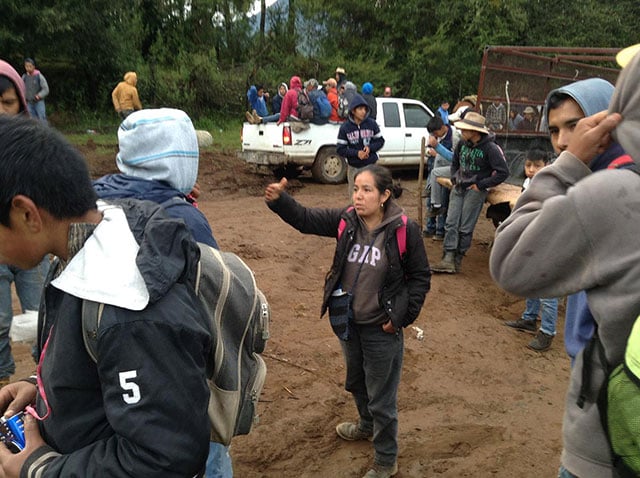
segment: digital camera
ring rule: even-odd
[[[10,417],[0,417],[0,441],[6,444],[9,449],[15,454],[24,449],[26,442],[24,432],[23,411]]]

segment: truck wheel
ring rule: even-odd
[[[316,181],[327,184],[337,184],[346,182],[347,172],[347,164],[345,160],[337,154],[335,147],[325,147],[320,150],[311,168],[312,176]]]

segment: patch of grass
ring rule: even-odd
[[[219,151],[225,153],[233,153],[240,149],[241,144],[242,118],[201,118],[194,122],[195,128],[207,131],[212,134],[214,142],[212,146],[206,149],[213,151]]]
[[[114,145],[118,144],[117,136],[115,133],[107,134],[102,134],[97,132],[91,133],[63,133],[64,135],[70,143],[77,146],[80,145],[94,144],[96,147],[96,152],[99,154],[105,154],[113,152]]]
[[[108,119],[91,117],[87,115],[81,115],[72,121],[62,123],[56,122],[56,126],[72,144],[78,145],[95,144],[98,152],[111,152],[114,145],[118,145],[117,132],[119,123]],[[229,154],[239,150],[241,143],[242,118],[235,118],[216,117],[218,118],[200,118],[193,123],[196,129],[208,131],[213,137],[213,145],[204,149],[208,151],[217,151]]]

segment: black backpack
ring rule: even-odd
[[[343,94],[338,95],[338,108],[337,113],[340,118],[347,119],[349,116],[349,101],[347,97]]]
[[[198,266],[194,288],[210,319],[212,338],[212,350],[209,369],[211,373],[207,380],[211,394],[208,409],[211,426],[211,440],[228,446],[233,436],[248,434],[254,423],[258,421],[257,410],[258,399],[264,385],[266,374],[266,364],[260,355],[264,350],[269,334],[270,308],[262,292],[257,288],[252,270],[236,255],[228,252],[222,252],[199,242],[201,256]],[[92,359],[97,362],[97,337],[104,304],[83,299],[82,310],[82,327],[86,350]]]
[[[297,105],[298,118],[302,120],[308,120],[313,119],[314,115],[313,114],[314,109],[312,104],[305,90],[301,88],[297,95],[298,107]]]

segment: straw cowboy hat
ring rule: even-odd
[[[619,52],[616,56],[616,60],[619,65],[624,68],[633,58],[640,50],[640,43],[625,48]]]
[[[468,111],[463,118],[455,122],[455,127],[460,130],[467,130],[476,131],[485,134],[489,134],[489,132],[485,125],[485,118],[477,112],[473,111]]]
[[[523,114],[530,114],[535,115],[535,111],[533,107],[529,106],[528,106],[524,109]]]
[[[465,112],[471,107],[466,105],[465,105],[460,107],[455,111],[455,112],[449,115],[449,120],[451,123],[459,121],[466,114]]]

